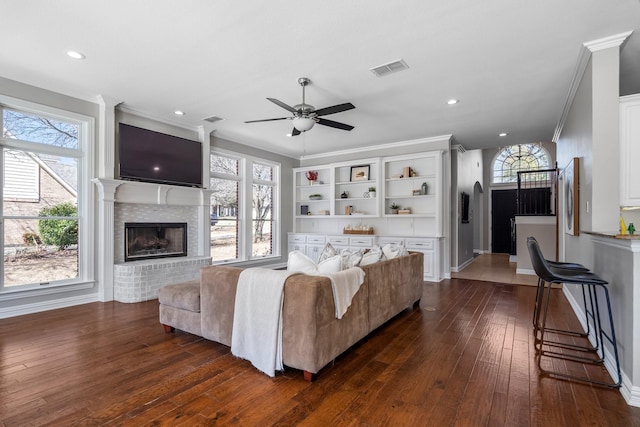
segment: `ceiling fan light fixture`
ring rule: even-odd
[[[298,117],[294,119],[293,120],[293,125],[298,131],[303,132],[310,130],[314,126],[315,122],[313,119],[306,117]]]

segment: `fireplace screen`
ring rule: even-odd
[[[125,261],[131,261],[154,258],[187,256],[187,223],[125,223]]]

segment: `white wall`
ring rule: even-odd
[[[480,215],[480,212],[474,212],[473,207],[478,205],[474,199],[474,187],[477,181],[484,187],[483,180],[483,167],[482,150],[475,150],[467,151],[462,153],[458,151],[454,150],[452,154],[452,233],[455,245],[452,249],[452,258],[451,263],[454,270],[458,267],[463,265],[473,259],[474,239],[474,219],[475,215]],[[462,191],[466,193],[470,196],[469,207],[469,223],[461,223],[461,217],[462,213],[461,198]],[[453,171],[454,157],[457,170]]]

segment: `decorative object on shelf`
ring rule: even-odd
[[[347,191],[343,191],[340,196],[340,198],[345,199],[349,197],[349,193]]]
[[[423,182],[420,189],[420,194],[423,195],[427,195],[428,193],[428,186],[426,182]]]
[[[633,222],[630,222],[628,227],[627,229],[630,235],[634,235],[635,231],[635,228]]]
[[[364,226],[354,227],[348,226],[343,229],[343,234],[356,234],[367,235],[371,235],[375,234],[374,231],[373,227],[368,226]]]
[[[398,214],[400,207],[397,203],[392,203],[390,206],[390,213],[393,214]]]
[[[350,180],[353,181],[363,181],[369,180],[370,169],[370,165],[362,165],[360,166],[352,166],[351,169]]]
[[[407,178],[411,177],[411,167],[407,167],[409,166],[405,167],[404,166],[403,172],[402,178]]]
[[[364,198],[370,198],[370,193],[368,192],[364,192],[363,195]]]
[[[369,196],[367,197],[375,198],[376,196],[376,187],[372,186],[371,185],[368,189]]]
[[[309,194],[309,199],[312,200],[320,200],[322,199],[322,195],[320,194],[311,194],[310,196]]]
[[[625,235],[627,231],[627,227],[626,226],[623,218],[621,214],[620,217],[620,233],[621,235]]]
[[[313,185],[317,180],[318,177],[318,173],[319,172],[310,170],[311,171],[307,171],[305,175],[309,183],[309,185]]]
[[[412,195],[414,196],[418,196],[422,194],[421,190],[413,190]]]
[[[398,209],[398,211],[397,213],[401,215],[404,214],[411,214],[411,209],[407,208],[402,208],[404,209]]]
[[[300,214],[303,215],[309,215],[309,206],[307,205],[301,205],[300,208]]]

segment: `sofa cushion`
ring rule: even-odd
[[[200,312],[200,280],[196,281],[193,281],[163,286],[158,293],[158,297],[160,304],[168,306],[193,312]]]

